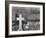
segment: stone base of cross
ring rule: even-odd
[[[24,19],[22,16],[22,14],[19,14],[19,18],[16,19],[19,20],[19,27],[18,31],[22,31],[22,22]]]

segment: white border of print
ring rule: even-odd
[[[32,34],[39,33],[43,33],[43,6],[41,5],[31,5],[19,4],[9,4],[9,35],[14,35],[25,34]],[[28,31],[12,31],[12,7],[33,7],[40,8],[40,30],[36,30]]]

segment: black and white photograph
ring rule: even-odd
[[[18,35],[31,34],[40,34],[41,33],[42,35],[43,32],[43,28],[44,30],[43,26],[44,28],[43,24],[44,26],[43,21],[43,5],[37,4],[25,4],[21,3],[23,4],[17,3],[16,4],[14,3],[12,4],[11,2],[9,5],[9,9],[8,10],[9,14],[8,27],[9,31],[8,29],[9,34],[7,35]]]
[[[36,30],[40,30],[40,8],[32,7],[12,7],[12,31],[27,31]]]
[[[37,32],[41,30],[42,33],[42,26],[40,25],[40,21],[42,20],[42,17],[40,17],[40,13],[42,13],[42,6],[37,6],[37,5],[22,5],[22,4],[9,4],[9,6],[10,8],[9,8],[9,11],[11,15],[10,15],[10,20],[9,21],[10,22],[10,25],[9,26],[11,27],[9,28],[12,32],[19,32],[19,31],[22,31],[23,32],[23,31],[27,31],[28,32],[28,31],[37,31]],[[41,20],[40,19],[41,18]],[[41,16],[42,16],[42,15]],[[42,24],[42,23],[41,24]],[[32,33],[32,32],[31,32]],[[34,33],[34,32],[33,33]]]

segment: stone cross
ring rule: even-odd
[[[21,14],[18,15],[20,16],[16,19],[19,20],[19,27],[18,31],[21,31],[22,29],[22,22],[24,19]]]

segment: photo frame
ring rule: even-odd
[[[8,37],[16,37],[29,36],[33,36],[44,35],[45,33],[45,3],[35,2],[26,2],[22,1],[24,2],[20,1],[6,1],[5,4],[5,36]],[[20,19],[17,20],[17,18],[19,18],[20,17]],[[23,17],[22,19],[21,17],[21,15]],[[22,20],[23,19],[25,20]],[[19,16],[19,15],[20,15],[20,16]]]

